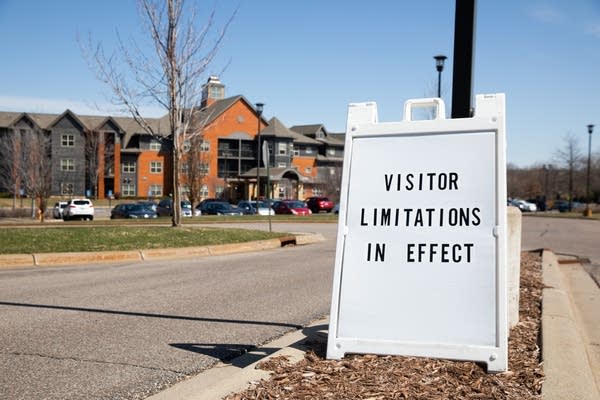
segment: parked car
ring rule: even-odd
[[[63,216],[63,211],[65,207],[66,207],[68,202],[64,201],[60,201],[55,203],[53,210],[53,218],[57,219],[61,219]]]
[[[67,202],[67,204],[63,210],[62,217],[64,221],[73,220],[71,219],[93,220],[94,216],[94,207],[92,201],[88,199],[84,198],[79,199],[72,199]]]
[[[322,211],[331,212],[334,207],[334,203],[326,197],[320,196],[316,196],[312,197],[308,197],[305,202],[309,209],[314,213],[318,213]]]
[[[553,210],[557,210],[560,212],[568,212],[569,210],[569,201],[567,200],[559,200],[555,201],[551,209]],[[585,206],[583,203],[573,201],[572,203],[571,201],[571,211],[581,209]]]
[[[161,200],[157,206],[156,211],[159,216],[173,216],[173,200],[170,198],[166,198]],[[180,204],[181,204],[181,212],[183,217],[192,217],[192,206],[190,202],[186,200],[182,200]]]
[[[114,219],[119,218],[140,219],[157,218],[157,214],[151,207],[144,204],[136,203],[121,203],[114,207],[111,211],[110,219]]]
[[[229,202],[223,201],[212,201],[199,204],[195,209],[200,210],[201,215],[219,215],[236,216],[240,216],[244,214],[241,210],[232,206]]]
[[[222,202],[226,200],[214,198],[207,198],[203,200],[194,208],[193,212],[194,216],[198,216],[202,215],[201,209],[204,208],[207,203],[212,202]]]
[[[533,212],[537,211],[537,207],[535,204],[519,199],[513,199],[509,201],[509,205],[511,205],[517,207],[523,212]]]
[[[267,201],[248,201],[244,200],[239,202],[237,206],[244,214],[249,215],[257,214],[260,215],[274,215],[275,213],[272,208],[270,208]]]
[[[282,200],[280,201],[276,201],[273,207],[275,214],[282,214],[305,215],[309,215],[313,213],[311,211],[303,201],[297,200]]]
[[[147,208],[149,208],[156,212],[157,210],[157,203],[153,201],[149,200],[140,200],[142,201],[138,201],[137,204],[141,204],[143,205]]]

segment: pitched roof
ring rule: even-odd
[[[268,122],[269,125],[259,132],[260,134],[266,136],[273,136],[283,138],[293,138],[293,132],[288,129],[280,120],[274,117]]]
[[[319,144],[319,142],[306,136],[300,134],[291,130],[284,125],[278,118],[274,117],[268,122],[269,126],[265,128],[261,131],[261,135],[278,137],[285,138],[293,138],[294,143],[311,144]]]
[[[24,113],[16,112],[0,112],[0,127],[8,127],[12,125],[17,118],[18,117]]]
[[[345,143],[345,135],[334,134],[328,132],[323,124],[311,124],[309,125],[297,125],[290,128],[292,130],[308,137],[313,138],[320,143],[323,143],[330,146],[343,147]],[[321,131],[324,135],[317,135]]]
[[[291,127],[290,129],[294,131],[303,135],[312,136],[310,137],[315,137],[317,132],[322,129],[326,134],[327,132],[324,127],[323,124],[310,124],[308,125],[296,125]]]
[[[58,114],[26,113],[28,112],[0,112],[0,127],[9,127],[18,122],[21,118],[25,117],[30,119],[37,124],[40,128],[45,129],[57,118]]]

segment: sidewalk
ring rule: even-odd
[[[542,393],[544,400],[586,400],[600,400],[600,289],[576,257],[561,257],[544,250],[542,264],[545,288],[543,293],[542,314],[542,344],[545,378]]]

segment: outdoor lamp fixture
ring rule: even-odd
[[[255,103],[258,118],[257,119],[257,169],[256,192],[256,199],[258,202],[260,195],[260,174],[261,152],[260,129],[261,122],[261,118],[263,111],[264,103]]]
[[[587,125],[589,136],[588,145],[588,149],[587,172],[587,178],[586,201],[586,210],[585,214],[588,218],[591,216],[590,201],[590,183],[591,161],[591,146],[592,136],[594,125],[592,124]]]
[[[438,89],[437,94],[438,98],[441,98],[441,74],[443,70],[445,61],[448,58],[444,55],[435,55],[434,58],[436,62],[436,69],[438,72]]]

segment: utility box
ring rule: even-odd
[[[507,365],[506,219],[505,99],[503,94],[477,95],[474,118],[446,119],[444,103],[440,98],[406,101],[403,121],[379,124],[375,102],[350,104],[348,112],[340,208],[327,354],[328,358],[338,359],[349,353],[365,353],[432,357],[485,362],[489,371],[506,371]],[[436,119],[412,120],[413,111],[422,106],[436,107]]]

